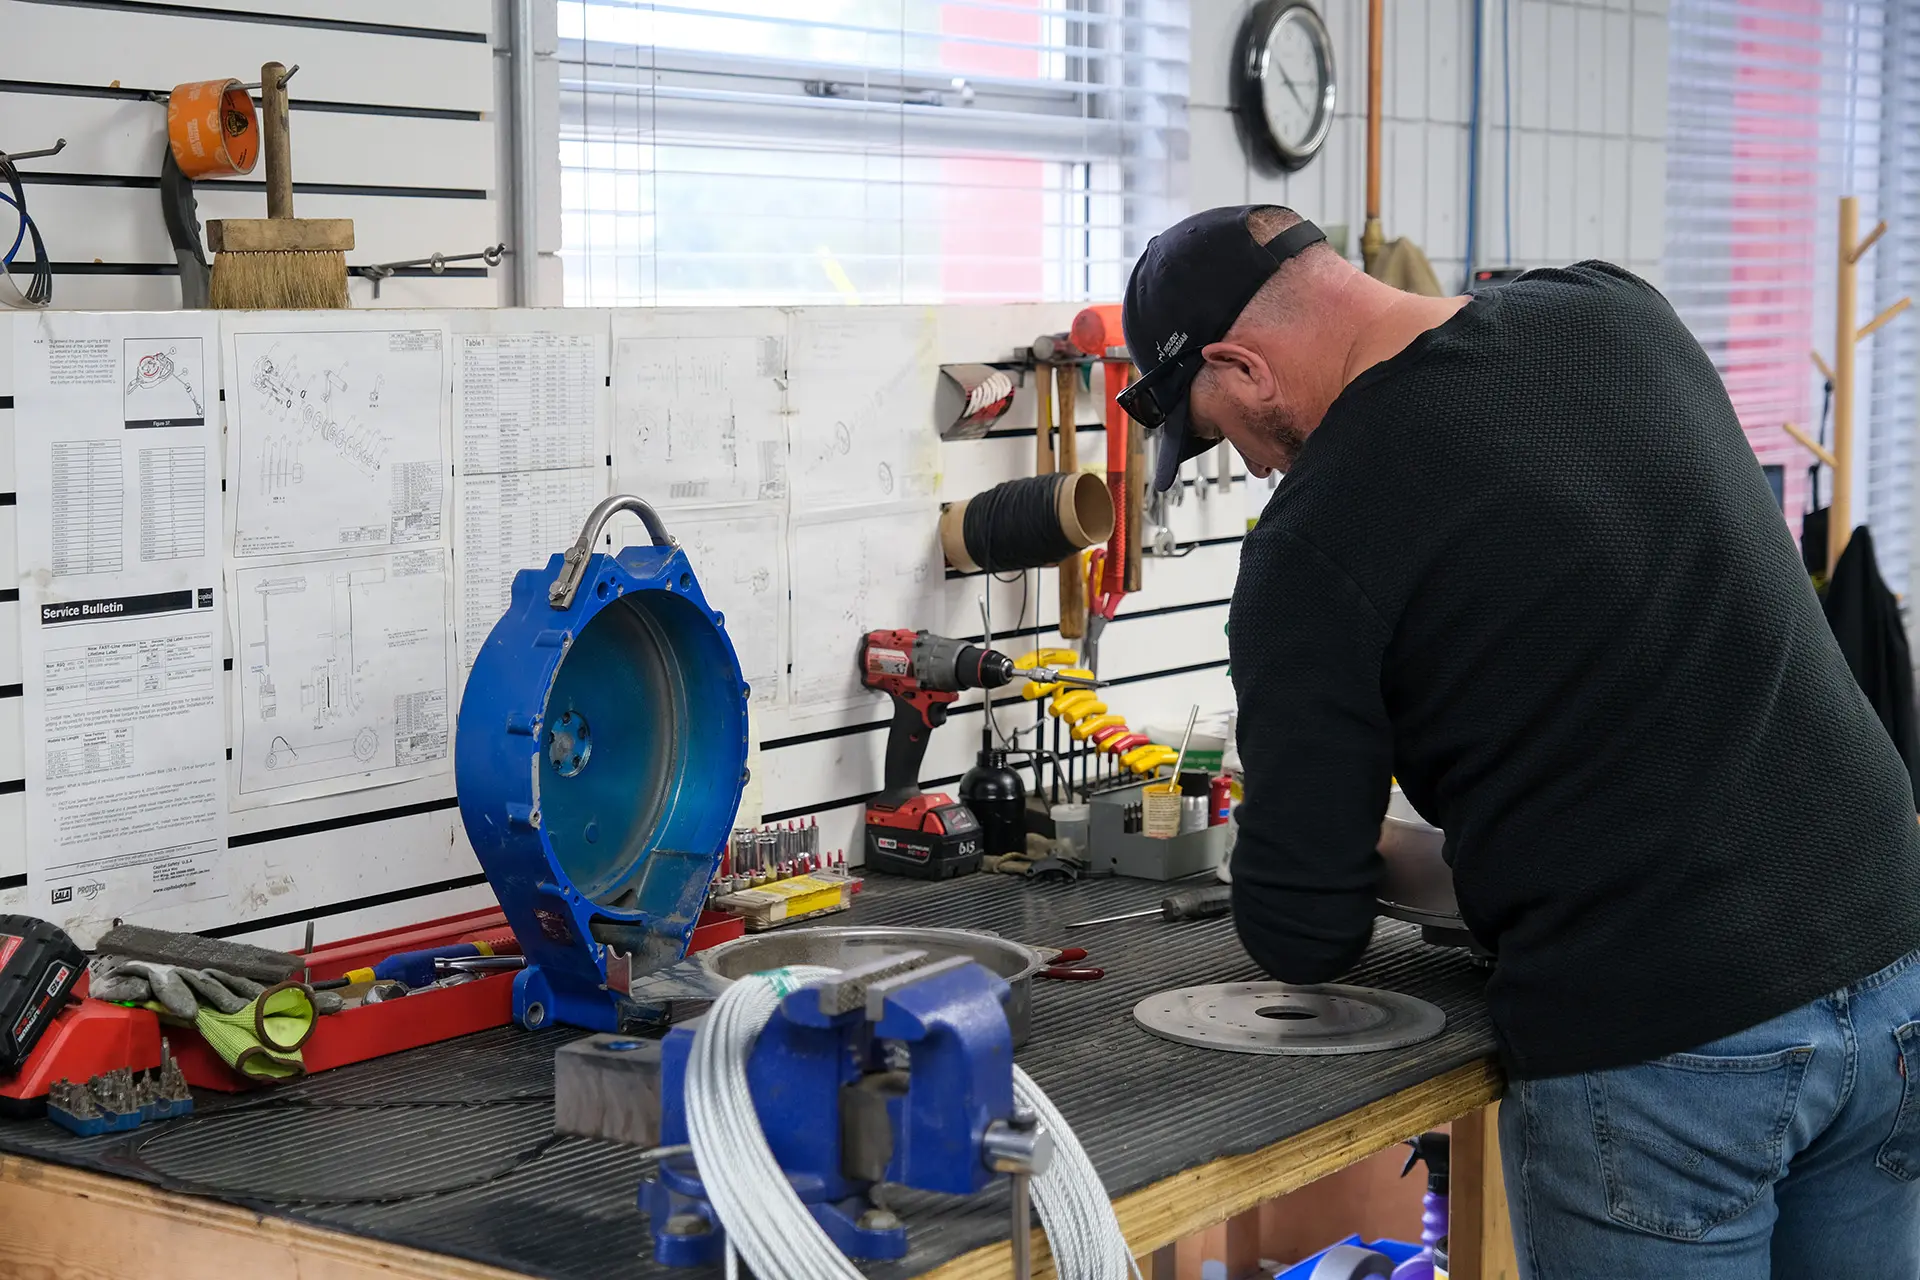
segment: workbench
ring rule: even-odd
[[[231,1099],[202,1093],[195,1117],[80,1140],[44,1120],[0,1123],[0,1277],[55,1274],[66,1280],[190,1280],[217,1275],[267,1280],[364,1280],[421,1277],[631,1280],[686,1275],[654,1266],[646,1224],[634,1201],[644,1164],[634,1148],[552,1134],[552,1055],[579,1031],[502,1028]],[[1485,975],[1462,952],[1426,947],[1412,927],[1383,920],[1352,982],[1415,994],[1442,1007],[1449,1023],[1439,1038],[1402,1050],[1360,1055],[1284,1058],[1225,1053],[1172,1044],[1147,1035],[1130,1017],[1137,1000],[1168,987],[1259,978],[1226,920],[1172,925],[1150,918],[1068,931],[1066,923],[1156,904],[1168,887],[1134,880],[1040,885],[977,874],[938,885],[870,878],[854,913],[824,922],[982,928],[1037,945],[1085,945],[1104,980],[1035,984],[1033,1036],[1017,1056],[1072,1124],[1113,1196],[1128,1242],[1144,1256],[1442,1122],[1456,1120],[1454,1275],[1494,1275],[1504,1209],[1487,1110],[1503,1090],[1482,993]],[[869,1266],[871,1276],[972,1280],[1011,1275],[1005,1188],[962,1199],[899,1192],[889,1200],[908,1223],[913,1250],[902,1262]],[[1477,1250],[1485,1226],[1487,1265],[1461,1257]]]

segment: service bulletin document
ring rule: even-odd
[[[15,434],[26,759],[29,911],[61,925],[86,947],[118,917],[184,930],[216,923],[229,888],[226,861],[227,762],[225,745],[217,315],[210,313],[103,314],[46,313],[14,323]]]

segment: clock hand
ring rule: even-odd
[[[1285,70],[1284,65],[1276,58],[1273,63],[1274,69],[1278,71],[1284,83],[1303,110],[1309,110],[1308,106],[1295,83]]]

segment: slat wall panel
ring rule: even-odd
[[[495,129],[492,119],[451,119],[305,110],[295,108],[290,121],[296,161],[296,186],[323,184],[486,190],[493,185]],[[39,175],[107,175],[157,181],[165,138],[165,103],[51,93],[0,92],[0,140],[22,149],[44,134],[48,146],[56,135],[68,138],[68,146],[59,155],[22,162],[28,182]],[[197,192],[216,192],[232,180],[206,179],[196,185]],[[258,169],[238,181],[258,182],[264,174]],[[250,197],[264,210],[264,194],[253,190]],[[39,183],[28,195],[34,202]]]
[[[496,212],[490,200],[300,194],[295,199],[299,217],[354,219],[356,248],[346,256],[350,265],[423,258],[436,251],[451,253],[472,252],[497,242]],[[30,207],[54,261],[171,264],[175,257],[163,223],[158,191],[147,189],[39,185],[27,192]],[[196,193],[201,219],[265,217],[264,197],[258,193],[216,189],[210,184]],[[55,281],[56,301],[62,299],[63,276]]]
[[[451,779],[435,779],[232,815],[234,894],[230,930],[270,945],[295,945],[309,915],[322,941],[486,904],[492,900],[459,824]],[[1175,561],[1147,560],[1145,590],[1128,597],[1102,641],[1103,674],[1125,679],[1104,697],[1135,726],[1179,722],[1192,702],[1214,710],[1230,705],[1223,626],[1250,499],[1249,482],[1236,468],[1236,482],[1202,502],[1192,488],[1168,516],[1176,537],[1192,551]],[[845,802],[878,789],[888,707],[880,701],[820,715],[777,709],[756,718],[759,737],[763,812],[819,817],[830,846],[858,857],[859,806]],[[968,637],[980,634],[977,599],[990,586],[997,630],[1047,628],[999,640],[1011,652],[1057,641],[1057,586],[1051,573],[1029,576],[1024,615],[1019,581],[991,582],[981,574],[947,577],[935,616],[896,620]],[[1061,306],[944,308],[937,318],[938,359],[1004,359],[1039,333],[1064,329],[1075,308]],[[1032,391],[1025,389],[995,438],[940,446],[941,496],[954,499],[1032,471]],[[21,698],[0,696],[0,909],[22,897],[10,883],[24,874],[24,797],[9,788],[25,775]],[[970,766],[982,723],[974,693],[932,739],[923,777],[951,778]],[[0,603],[0,687],[19,683],[18,605]],[[1097,382],[1080,396],[1083,458],[1098,460],[1104,449]],[[406,301],[411,286],[486,285],[490,282],[393,280],[383,289],[388,301]],[[14,507],[0,507],[0,563],[14,563]],[[1008,731],[1030,721],[1033,710],[1023,704],[997,712]],[[0,409],[0,456],[12,463],[11,412]],[[11,394],[8,344],[0,344],[0,398]]]
[[[0,46],[0,80],[91,86],[121,86],[165,90],[197,73],[203,78],[224,74],[251,81],[262,64],[272,60],[301,65],[291,93],[309,101],[476,112],[493,110],[492,53],[487,41],[426,38],[380,32],[233,19],[218,11],[199,15],[115,5],[85,6],[17,0],[0,0],[0,28],[8,37]],[[224,8],[246,10],[239,2]]]
[[[408,5],[282,0],[180,6],[116,0],[0,0],[0,147],[24,151],[66,137],[66,151],[25,164],[28,198],[55,265],[54,304],[63,309],[168,309],[180,305],[173,253],[160,212],[157,181],[164,142],[165,104],[140,95],[163,93],[184,78],[224,74],[250,81],[268,58],[302,66],[292,89],[298,214],[354,219],[357,247],[347,258],[354,265],[474,252],[502,238],[490,0],[434,0]],[[507,292],[506,269],[475,265],[448,275],[389,281],[375,300],[370,282],[352,283],[354,306],[493,307]],[[245,178],[197,183],[200,218],[265,216],[258,169]]]
[[[408,0],[402,5],[386,0],[250,0],[248,7],[255,14],[307,18],[440,31],[447,33],[486,36],[490,33],[493,10],[492,0]],[[227,10],[234,8],[230,0],[170,0],[170,6]]]

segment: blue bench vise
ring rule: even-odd
[[[802,1202],[841,1252],[858,1259],[898,1259],[907,1252],[907,1232],[899,1218],[870,1197],[876,1182],[956,1195],[979,1192],[1001,1175],[1011,1176],[1016,1248],[1029,1240],[1027,1181],[1050,1161],[1052,1140],[1014,1100],[1012,1039],[1003,1008],[1007,984],[965,956],[929,962],[922,951],[887,956],[786,995],[755,1043],[747,1063],[748,1090],[772,1151]],[[666,1154],[640,1192],[640,1205],[650,1216],[656,1262],[682,1268],[720,1262],[726,1237],[690,1153]],[[697,1022],[674,1027],[660,1046],[661,1145],[669,1149],[688,1144],[684,1082]]]
[[[722,616],[708,605],[687,559],[650,505],[633,496],[615,496],[593,508],[576,543],[541,570],[522,570],[512,582],[510,606],[481,647],[463,692],[455,748],[456,785],[465,832],[527,959],[514,984],[514,1019],[529,1030],[556,1022],[602,1031],[660,1020],[658,1010],[634,998],[633,982],[682,960],[730,831],[746,776],[748,690]],[[604,553],[594,550],[609,519],[622,511],[639,516],[653,544]]]

